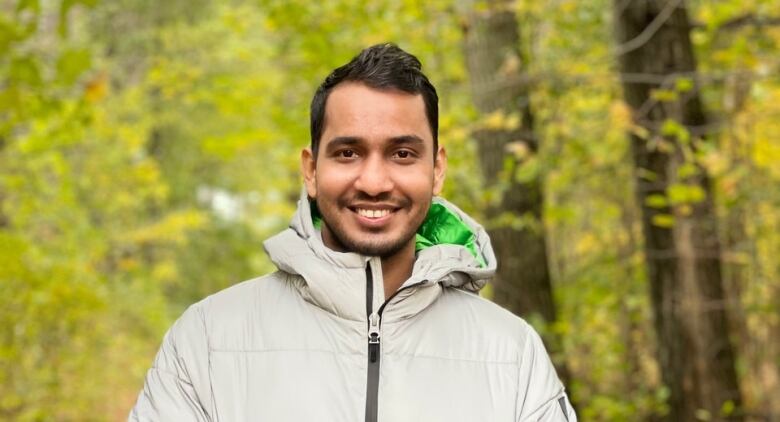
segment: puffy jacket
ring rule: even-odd
[[[418,252],[411,276],[392,297],[385,301],[380,258],[336,252],[324,246],[307,199],[303,196],[290,228],[263,243],[278,272],[233,286],[192,305],[168,331],[129,419],[133,421],[379,421],[383,422],[528,421],[575,421],[576,417],[538,335],[526,322],[476,294],[495,270],[496,261],[486,232],[460,209],[437,197],[417,237]]]

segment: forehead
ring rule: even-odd
[[[360,83],[349,82],[337,85],[329,94],[325,109],[325,123],[322,138],[324,143],[336,137],[353,137],[369,140],[385,140],[396,137],[409,135],[419,137],[432,145],[432,134],[426,115],[424,102],[421,94],[412,94],[397,90],[381,90],[372,88]]]

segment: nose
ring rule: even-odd
[[[385,161],[380,157],[375,155],[367,158],[354,184],[355,189],[361,191],[370,196],[378,196],[384,193],[389,192],[393,189],[394,185],[390,169]]]

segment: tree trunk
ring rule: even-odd
[[[516,18],[507,1],[491,1],[485,11],[466,10],[467,23],[464,27],[465,55],[471,83],[472,97],[478,111],[484,115],[495,113],[520,115],[520,125],[502,125],[480,128],[473,133],[478,143],[477,148],[486,189],[499,191],[500,198],[487,209],[488,222],[487,226],[498,260],[498,270],[493,285],[493,300],[515,314],[525,317],[539,317],[549,325],[557,318],[552,294],[544,231],[541,221],[543,199],[539,174],[534,175],[528,180],[518,180],[517,173],[526,160],[532,159],[537,151],[537,142],[533,132],[533,118],[529,102],[528,87],[522,73],[525,62],[520,50],[520,37]],[[560,351],[560,344],[553,333],[546,332],[545,341],[553,355],[560,375],[566,382],[568,374],[565,364],[555,357],[555,353]],[[522,155],[510,152],[511,146],[526,152]]]
[[[741,399],[734,364],[734,352],[728,335],[729,329],[721,270],[720,248],[709,180],[703,168],[692,160],[697,143],[696,133],[708,124],[695,81],[696,64],[689,35],[688,15],[681,0],[634,0],[629,2],[614,0],[618,60],[623,77],[624,98],[633,111],[634,123],[645,129],[632,132],[631,139],[635,168],[637,196],[641,206],[646,257],[662,378],[670,391],[668,421],[684,421],[702,419],[740,419]],[[704,197],[685,201],[667,194],[670,187],[687,192],[702,192]],[[657,83],[636,82],[637,78],[625,77],[642,73]]]
[[[750,312],[746,312],[745,306],[753,306],[751,302],[745,303],[742,299],[745,293],[749,294],[759,263],[756,241],[748,233],[748,223],[757,213],[756,200],[744,192],[760,191],[760,182],[740,181],[740,195],[735,198],[726,197],[727,205],[723,219],[726,225],[722,229],[724,240],[724,287],[732,305],[730,309],[730,320],[737,353],[745,363],[741,387],[747,403],[751,401],[751,416],[772,420],[780,414],[780,368],[776,363],[778,354],[777,323],[770,322],[762,323],[759,328],[750,325],[748,321]],[[723,85],[723,106],[728,118],[721,149],[730,160],[734,169],[741,169],[752,175],[759,171],[754,167],[752,156],[754,149],[752,136],[740,130],[740,126],[752,126],[753,121],[739,122],[737,118],[743,113],[756,78],[751,72],[739,72],[726,76]]]

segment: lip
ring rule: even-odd
[[[399,209],[398,207],[375,204],[366,204],[364,205],[357,205],[348,207],[348,208],[354,216],[360,226],[371,229],[377,229],[386,226],[394,216]],[[380,217],[373,218],[364,216],[358,213],[357,209],[374,210],[385,210],[389,211],[387,215]]]

